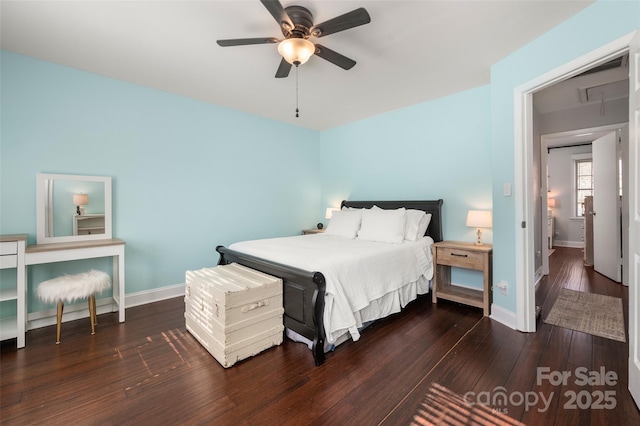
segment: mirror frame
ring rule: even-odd
[[[37,244],[41,244],[97,240],[112,239],[112,186],[111,177],[97,176],[65,175],[61,174],[36,174],[36,220],[37,218],[36,240]],[[103,234],[60,236],[47,237],[45,233],[45,227],[47,219],[46,208],[46,200],[45,181],[58,179],[63,180],[100,182],[104,183],[105,229],[105,233]]]

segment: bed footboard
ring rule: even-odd
[[[283,283],[284,326],[296,332],[312,341],[312,351],[316,367],[320,365],[325,361],[324,346],[325,338],[323,320],[325,285],[325,278],[321,272],[311,272],[266,260],[229,249],[218,245],[215,250],[219,253],[219,266],[235,262],[245,266],[282,279]]]

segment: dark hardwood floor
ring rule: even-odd
[[[117,324],[117,313],[100,315],[96,335],[90,336],[88,318],[63,324],[61,345],[55,345],[55,326],[28,331],[26,348],[17,351],[15,341],[2,342],[0,369],[0,424],[218,424],[222,425],[321,424],[387,425],[406,424],[478,424],[639,425],[640,413],[627,391],[628,344],[622,343],[538,322],[538,332],[527,334],[515,331],[481,315],[481,310],[444,301],[432,306],[429,297],[420,297],[403,312],[369,326],[358,343],[348,342],[327,356],[327,363],[315,368],[310,351],[304,345],[288,341],[225,370],[185,331],[182,298],[127,309],[127,323]],[[543,279],[536,294],[545,319],[561,287],[622,297],[627,320],[628,290],[582,266],[580,249],[558,248],[551,258],[551,274]],[[615,385],[579,386],[570,378],[566,386],[554,386],[547,380],[537,383],[537,367],[546,367],[552,372],[574,372],[577,367],[616,372],[618,379]],[[608,391],[610,409],[567,409],[567,391],[581,395],[580,405],[597,396],[597,391]]]

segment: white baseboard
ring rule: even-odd
[[[583,248],[584,246],[584,242],[580,241],[572,241],[554,240],[553,243],[554,246],[564,247],[575,248]]]
[[[540,266],[536,271],[534,276],[534,280],[535,284],[534,283],[535,289],[537,289],[539,284],[543,277],[544,276],[542,266]]]
[[[185,284],[179,284],[125,295],[125,308],[129,308],[176,297],[184,296]],[[40,311],[28,313],[27,330],[31,330],[57,324],[56,308]],[[79,303],[65,305],[62,322],[66,322],[89,317],[88,305],[86,301]],[[100,299],[96,299],[96,313],[98,315],[110,312],[116,312],[118,308],[111,298],[104,298]]]
[[[126,302],[125,306],[128,308],[168,299],[177,297],[184,296],[185,292],[185,283],[167,286],[161,288],[143,291],[126,295]]]
[[[490,318],[512,329],[516,330],[517,323],[516,314],[510,311],[508,311],[501,307],[494,304],[492,304],[491,309],[491,313]]]

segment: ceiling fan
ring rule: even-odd
[[[292,65],[298,65],[303,64],[314,54],[346,70],[350,69],[357,63],[353,60],[321,45],[310,41],[309,37],[319,38],[371,22],[368,12],[363,8],[359,8],[314,26],[312,13],[305,7],[294,5],[284,8],[279,0],[261,0],[261,2],[278,23],[285,38],[281,39],[271,37],[217,40],[218,45],[225,47],[246,45],[279,43],[278,51],[283,57],[275,75],[276,78],[283,78],[288,76]]]

